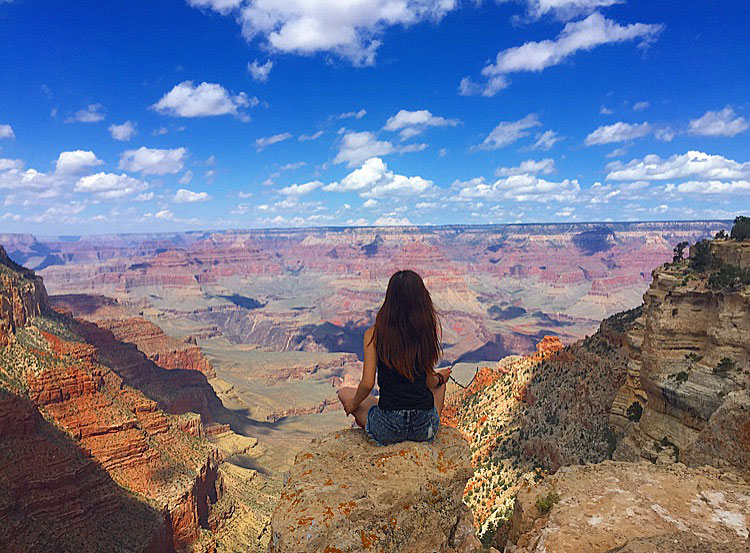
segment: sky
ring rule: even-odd
[[[610,0],[75,0],[0,0],[0,232],[67,235],[203,229],[725,219],[750,211],[750,2],[723,0],[709,2]]]

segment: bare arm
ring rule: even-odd
[[[438,373],[442,375],[443,379],[443,383],[447,383],[449,377],[451,373],[451,367],[440,369],[436,369],[433,374],[428,373],[426,380],[426,385],[431,389],[437,388],[441,385],[440,380],[437,375]]]
[[[365,332],[364,339],[364,364],[362,377],[350,407],[349,412],[354,411],[360,404],[370,393],[374,387],[375,381],[377,361],[377,355],[374,341],[372,340],[373,328],[371,327]]]

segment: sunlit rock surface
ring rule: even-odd
[[[462,502],[462,491],[471,472],[468,446],[454,429],[442,428],[431,443],[405,442],[384,447],[375,446],[362,430],[345,430],[314,439],[309,448],[299,453],[271,520],[270,553],[313,552],[341,553],[354,551],[432,553],[437,552],[466,553],[478,550],[480,545],[474,536],[471,515]]]

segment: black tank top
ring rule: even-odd
[[[426,372],[422,369],[416,369],[413,382],[409,380],[383,362],[378,358],[377,371],[377,380],[380,392],[380,398],[378,404],[381,410],[387,411],[420,409],[429,410],[434,406],[434,396],[426,384]]]

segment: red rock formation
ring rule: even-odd
[[[0,347],[7,345],[11,340],[17,328],[23,327],[33,317],[42,313],[47,304],[47,295],[40,277],[36,276],[33,272],[19,266],[9,259],[4,249],[0,245]]]

